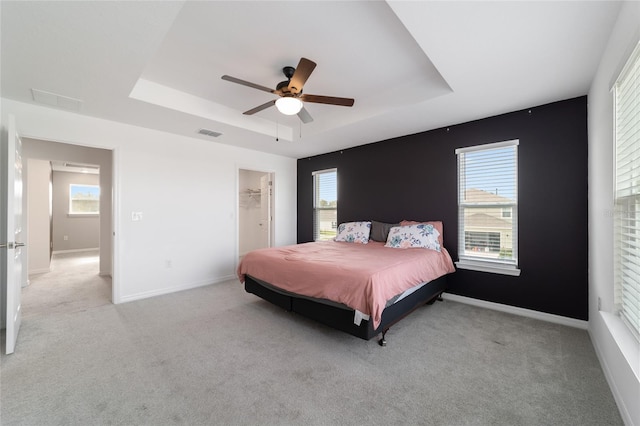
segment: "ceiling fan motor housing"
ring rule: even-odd
[[[282,70],[285,77],[289,80],[292,78],[295,72],[295,68],[290,66],[284,66]]]
[[[281,81],[276,87],[276,91],[282,94],[283,95],[289,93],[288,84],[289,86],[289,81]]]
[[[280,93],[283,97],[290,93],[289,85],[293,76],[295,72],[295,68],[290,66],[285,66],[282,70],[283,73],[288,80],[280,82],[276,87],[276,91]]]

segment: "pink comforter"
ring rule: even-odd
[[[310,297],[327,299],[341,303],[370,316],[373,321],[374,330],[380,324],[382,312],[388,300],[419,284],[433,280],[441,276],[455,271],[451,258],[444,247],[441,252],[423,248],[400,249],[384,247],[384,243],[370,241],[366,244],[326,241],[255,250],[244,256],[238,267],[237,274],[242,283],[246,274],[267,282],[276,287],[294,293]]]

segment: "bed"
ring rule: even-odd
[[[247,292],[254,294],[288,311],[294,312],[365,340],[381,335],[379,343],[384,346],[389,328],[418,307],[436,300],[446,288],[446,275],[454,271],[453,263],[447,251],[442,245],[442,222],[402,222],[398,224],[388,224],[372,221],[341,223],[335,241],[320,241],[251,251],[242,258],[237,273]]]

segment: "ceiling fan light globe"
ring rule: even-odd
[[[297,98],[291,97],[282,97],[277,99],[275,104],[277,109],[283,114],[288,115],[294,115],[298,113],[302,109],[303,105],[302,101]]]

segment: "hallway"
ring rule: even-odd
[[[99,276],[99,250],[88,250],[80,252],[54,254],[51,263],[51,272],[30,276],[30,285],[23,289],[22,298],[23,320],[55,314],[65,314],[83,311],[89,308],[111,304],[111,278],[107,276]]]

